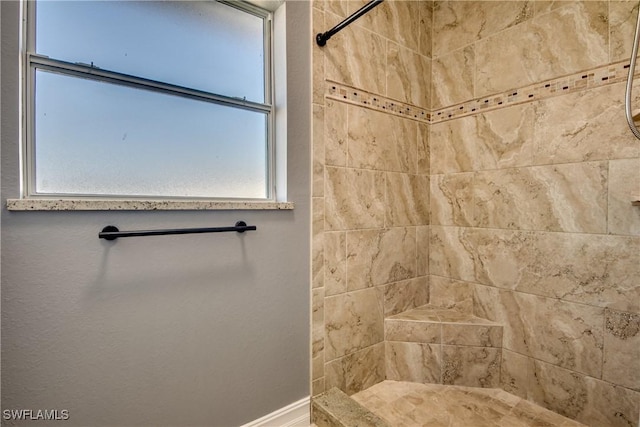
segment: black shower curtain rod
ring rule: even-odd
[[[384,1],[382,0],[372,0],[350,16],[334,27],[328,31],[324,33],[318,33],[316,36],[316,41],[319,46],[325,46],[327,41],[334,35],[350,24],[357,19]]]

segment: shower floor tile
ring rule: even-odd
[[[402,382],[387,380],[351,396],[355,400],[369,410],[385,420],[393,427],[415,427],[419,426],[438,427],[548,427],[585,427],[581,423],[574,421],[499,389],[487,389],[445,385]]]

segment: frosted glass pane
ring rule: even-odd
[[[36,75],[35,136],[35,184],[37,193],[78,195],[82,194],[136,196],[217,197],[226,198],[267,198],[266,123],[266,114],[101,82],[77,78],[39,70]]]
[[[215,1],[54,1],[39,0],[36,9],[36,53],[64,61],[91,64],[100,68],[233,97],[264,103],[264,62],[263,19]]]

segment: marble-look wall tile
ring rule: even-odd
[[[422,1],[387,1],[381,3],[368,13],[363,16],[358,20],[358,24],[404,47],[418,52],[420,33],[420,10]],[[353,13],[368,2],[368,0],[356,0],[349,3],[350,9],[350,13]]]
[[[417,122],[361,107],[349,106],[348,115],[348,167],[415,173],[417,166]]]
[[[312,262],[312,288],[316,288],[324,286],[324,267],[325,263],[324,252],[324,198],[313,197],[312,200]]]
[[[473,282],[475,278],[474,247],[466,229],[457,227],[445,227],[432,225],[430,230],[429,269],[430,274],[444,277]]]
[[[325,360],[329,361],[357,351],[383,341],[384,337],[383,316],[383,304],[382,295],[375,289],[366,289],[325,298],[324,308],[325,324]]]
[[[590,425],[637,425],[640,395],[632,389],[636,377],[626,368],[639,360],[638,346],[617,337],[605,328],[614,307],[633,317],[640,313],[640,242],[634,209],[627,194],[638,180],[640,146],[627,130],[621,106],[625,86],[621,83],[431,125],[430,146],[431,173],[481,172],[466,177],[494,213],[477,222],[472,204],[470,221],[455,220],[453,204],[474,201],[450,191],[457,188],[451,181],[440,188],[438,180],[453,179],[453,175],[431,176],[431,218],[430,273],[442,277],[430,276],[430,298],[432,304],[440,284],[452,277],[477,289],[475,314],[505,324],[501,380],[503,388],[524,398],[540,394],[541,384],[550,401],[560,400],[553,409],[578,407],[573,416]],[[482,19],[465,17],[440,34],[434,34],[433,72],[436,76],[439,58],[455,50],[460,57],[465,47],[475,42],[478,65],[476,97],[596,67],[611,61],[624,60],[631,43],[630,28],[635,21],[636,2],[541,2],[536,2],[536,18],[525,23],[516,23],[517,28],[502,27],[498,36],[468,34],[474,40],[463,44],[464,28],[470,28]],[[450,43],[462,43],[453,49],[437,50],[447,30]],[[470,2],[442,2],[448,8],[459,10],[471,7]],[[510,210],[508,200],[520,208],[535,197],[539,198],[520,213]],[[451,225],[493,227],[489,229],[458,228]],[[434,108],[438,108],[436,88],[432,88]],[[497,203],[491,190],[500,190]],[[485,187],[493,179],[496,187]],[[558,170],[549,164],[562,164]]]
[[[387,162],[387,154],[391,146],[395,143],[394,132],[392,125],[393,117],[388,114],[355,106],[348,106],[349,111],[348,162],[349,167],[381,170],[385,170]]]
[[[517,314],[520,318],[525,330],[525,344],[529,351],[528,355],[540,360],[600,378],[602,371],[602,366],[604,339],[603,322],[605,309],[517,292],[513,297],[518,308]]]
[[[640,391],[640,314],[636,314],[610,310],[606,310],[605,317],[604,355],[602,379],[606,381]]]
[[[346,232],[326,232],[324,235],[324,258],[325,262],[324,271],[324,287],[327,296],[343,293],[347,291],[346,260]]]
[[[609,40],[608,27],[608,3],[604,1],[589,1],[585,2],[572,2],[569,6],[559,8],[550,13],[544,14],[495,35],[480,40],[476,45],[476,96],[480,97],[529,84],[599,66],[607,63],[609,58],[608,51]]]
[[[596,235],[568,233],[556,233],[485,230],[468,231],[446,228],[447,233],[439,231],[442,236],[431,249],[433,263],[437,262],[439,271],[460,276],[464,275],[466,280],[504,288],[596,306],[613,308],[625,311],[640,312],[640,284],[637,279],[640,275],[640,238],[636,237]],[[450,268],[442,268],[445,262],[449,262]],[[471,270],[476,274],[469,278]]]
[[[416,228],[395,228],[379,230],[367,230],[347,232],[347,286],[349,290],[353,290],[395,282],[412,278],[416,276]]]
[[[504,349],[502,353],[500,383],[500,388],[508,392],[525,399],[527,398],[528,384],[528,375],[532,361],[526,356]]]
[[[534,142],[534,126],[536,115],[536,105],[530,103],[505,108],[481,114],[476,116],[477,122],[476,126],[477,132],[475,136],[477,147],[473,153],[475,159],[474,170],[491,169],[531,165],[533,160]]]
[[[638,14],[638,3],[634,1],[626,1],[611,0],[609,4],[610,20],[609,18],[610,38],[610,62],[622,60],[629,60],[631,56],[635,27],[636,21]]]
[[[431,188],[430,201],[431,224],[442,225],[470,226],[474,224],[474,210],[473,173],[454,173],[456,174],[436,175],[432,175],[430,179]]]
[[[326,165],[337,166],[347,166],[348,128],[348,105],[328,99],[326,101],[324,129],[325,140],[323,146],[325,150],[324,157]]]
[[[417,172],[418,162],[421,161],[418,150],[420,148],[419,143],[418,122],[396,116],[388,115],[390,118],[390,128],[392,132],[392,138],[389,140],[385,155],[386,161],[386,170],[391,171],[409,173],[413,174]]]
[[[371,92],[385,95],[386,76],[385,71],[386,54],[385,39],[357,25],[347,27],[332,37],[330,46],[324,48],[325,60],[325,71],[327,79],[339,82]],[[325,24],[328,29],[339,23],[343,18],[325,11]]]
[[[431,125],[430,146],[430,170],[431,174],[441,174],[472,171],[474,170],[474,148],[477,143],[476,118],[473,116],[470,116],[450,121],[442,122]]]
[[[326,390],[335,387],[350,395],[370,387],[384,380],[385,378],[385,346],[383,342],[377,344],[327,363],[325,367],[326,377]]]
[[[473,286],[471,283],[454,280],[448,278],[435,276],[430,276],[430,297],[429,304],[433,306],[448,308],[454,308],[466,313],[473,313]]]
[[[586,374],[597,377],[601,376],[604,339],[603,322],[605,309],[517,292],[501,290],[485,286],[476,285],[474,297],[476,315],[504,325],[503,338],[503,347],[512,351]]]
[[[380,290],[383,294],[384,302],[384,316],[394,315],[413,308],[427,304],[429,301],[429,283],[427,276],[397,282],[381,287]]]
[[[311,349],[312,363],[312,374],[311,379],[315,380],[324,376],[324,298],[325,296],[323,288],[317,288],[312,290],[312,345]]]
[[[473,282],[581,303],[640,313],[640,285],[636,279],[640,274],[640,238],[636,237],[559,233],[531,232],[432,226],[430,243],[430,274]]]
[[[481,172],[476,175],[474,190],[474,223],[480,227],[596,233],[605,233],[607,218],[607,181],[608,171],[606,162],[589,162],[587,163],[520,168]]]
[[[640,393],[626,388],[615,385],[543,362],[535,360],[532,366],[533,371],[529,378],[529,397],[536,403],[560,414],[587,424],[597,426],[627,427],[636,425],[640,411]]]
[[[591,344],[600,342],[600,353],[603,359],[604,380],[611,381],[621,376],[621,360],[633,353],[611,333],[601,330],[601,337],[593,337],[586,333],[576,338],[573,334],[580,330],[581,320],[571,317],[579,311],[563,310],[563,302],[544,298],[542,303],[535,295],[521,295],[519,291],[603,307],[608,307],[640,313],[640,284],[636,281],[640,273],[640,239],[626,236],[606,236],[599,233],[630,234],[624,227],[630,228],[627,215],[615,220],[615,212],[623,212],[611,202],[622,199],[623,186],[632,182],[625,174],[631,172],[631,166],[622,165],[628,161],[632,162],[640,156],[640,149],[632,144],[633,140],[617,132],[625,126],[607,124],[620,119],[613,111],[620,108],[616,100],[610,108],[609,100],[618,98],[619,89],[594,93],[588,100],[570,95],[498,110],[434,125],[416,122],[382,113],[378,116],[371,111],[324,98],[324,76],[321,89],[317,75],[324,74],[325,56],[327,77],[383,95],[414,102],[406,91],[406,82],[397,81],[397,95],[387,92],[385,57],[391,57],[392,49],[398,50],[397,58],[418,55],[427,60],[433,55],[443,63],[450,52],[460,57],[464,56],[465,46],[491,51],[486,45],[500,39],[509,41],[504,47],[497,46],[502,67],[489,76],[482,74],[488,67],[481,62],[486,55],[473,56],[479,63],[478,81],[503,84],[511,78],[513,73],[505,71],[521,60],[527,69],[511,87],[519,87],[529,82],[529,78],[547,73],[557,76],[592,67],[609,41],[602,42],[602,30],[611,36],[611,58],[628,47],[617,48],[617,43],[630,44],[630,40],[623,41],[624,26],[630,24],[622,17],[633,4],[610,2],[611,20],[618,19],[620,28],[600,26],[598,14],[607,17],[606,2],[583,2],[592,4],[588,5],[575,2],[551,2],[543,7],[542,2],[535,2],[538,12],[535,22],[531,21],[531,3],[525,2],[483,2],[483,11],[472,16],[468,13],[459,14],[466,22],[457,22],[455,28],[449,29],[449,42],[458,43],[465,31],[480,22],[484,27],[474,37],[475,46],[460,45],[454,53],[448,48],[438,53],[431,51],[432,43],[422,41],[432,33],[432,24],[425,26],[424,21],[433,21],[432,11],[427,2],[384,2],[377,10],[394,10],[388,18],[397,22],[385,21],[383,27],[373,27],[373,18],[365,17],[332,39],[332,49],[314,49],[314,102],[314,113],[319,114],[324,102],[324,120],[334,113],[335,122],[320,129],[314,128],[314,140],[323,131],[327,146],[314,145],[314,186],[312,190],[315,202],[321,202],[324,194],[326,211],[325,228],[322,245],[324,261],[319,265],[321,251],[317,248],[319,239],[314,240],[313,284],[315,293],[325,291],[327,305],[333,304],[334,311],[346,310],[344,317],[352,320],[363,316],[364,324],[355,325],[356,332],[349,332],[349,341],[360,342],[352,348],[342,348],[343,355],[337,356],[338,351],[329,349],[332,340],[338,343],[341,328],[331,329],[336,325],[326,318],[327,347],[322,353],[332,353],[322,371],[317,366],[320,360],[316,351],[312,367],[312,393],[329,388],[332,384],[353,392],[385,378],[385,344],[380,342],[378,321],[372,322],[373,316],[360,310],[366,303],[358,297],[352,301],[346,296],[367,292],[366,300],[376,299],[378,306],[375,317],[394,312],[420,304],[428,294],[427,276],[422,278],[426,286],[418,285],[418,280],[410,278],[374,285],[373,277],[384,277],[394,262],[373,261],[381,256],[370,254],[364,257],[364,251],[359,249],[356,261],[369,257],[372,261],[362,263],[361,274],[372,277],[353,282],[353,290],[363,286],[378,286],[378,289],[366,289],[350,292],[347,286],[347,261],[352,266],[353,259],[347,260],[347,233],[351,236],[355,228],[381,228],[394,225],[416,225],[408,211],[411,203],[401,203],[393,209],[388,208],[386,193],[395,196],[404,194],[396,189],[410,188],[405,181],[414,174],[469,172],[483,171],[477,177],[489,177],[492,172],[483,172],[488,170],[539,165],[554,163],[565,163],[617,159],[605,164],[609,176],[609,206],[605,205],[603,218],[608,219],[608,229],[602,230],[601,220],[566,219],[571,224],[577,224],[581,227],[598,227],[597,234],[559,233],[457,228],[450,225],[474,226],[473,204],[468,222],[460,212],[467,212],[461,207],[456,214],[449,203],[473,203],[473,195],[468,199],[457,192],[460,188],[452,175],[438,175],[445,185],[433,189],[435,179],[430,184],[427,177],[427,187],[431,187],[431,195],[426,197],[434,214],[432,220],[435,226],[422,225],[411,229],[415,231],[414,250],[408,252],[408,243],[403,241],[400,246],[380,251],[382,260],[405,250],[407,256],[414,257],[412,277],[436,274],[428,277],[435,285],[431,290],[456,282],[444,276],[465,281],[460,283],[483,290],[474,310],[483,317],[509,324],[504,331],[505,355],[502,361],[502,372],[493,376],[503,379],[503,388],[508,383],[516,394],[526,396],[529,377],[535,377],[534,361],[533,357],[553,363],[572,367],[570,372],[585,371],[597,376],[597,365],[589,361],[596,352]],[[326,30],[341,19],[361,6],[367,0],[360,0],[353,2],[329,2],[314,6],[314,27],[322,26],[318,32]],[[639,403],[638,394],[630,395],[630,390],[593,379],[587,388],[590,400],[598,386],[604,395],[615,396],[623,403],[618,406],[623,414],[627,414],[631,395]],[[607,403],[594,402],[595,407],[601,407],[604,415],[592,415],[587,408],[579,415],[585,417],[587,413],[603,425],[615,425]],[[500,215],[487,216],[487,221],[497,221],[495,226],[511,228],[528,228],[520,224],[505,225],[499,222],[513,214],[506,210]],[[507,51],[511,44],[528,43],[537,37],[542,41],[530,44],[514,58]],[[378,160],[370,162],[370,148],[375,138],[383,147]],[[454,289],[447,289],[454,294],[442,293],[430,296],[432,302],[438,299],[444,303],[457,298]],[[467,2],[441,2],[447,8],[473,10]],[[585,347],[586,361],[570,362],[581,345]],[[547,342],[543,336],[548,326],[556,333],[557,325],[564,326],[561,336],[549,335]],[[520,19],[513,20],[513,12],[520,7],[510,3],[519,3],[523,12]],[[534,331],[529,323],[544,322],[549,323],[539,327],[540,332]],[[444,40],[447,36],[435,34],[432,48],[438,49],[437,38]],[[319,173],[322,156],[328,167],[324,174]],[[364,344],[373,335],[378,334],[376,345]],[[564,213],[582,213],[586,209],[573,207]],[[585,37],[575,36],[577,26],[582,26]],[[377,262],[379,270],[376,274],[366,270]],[[357,277],[358,269],[349,269],[349,278]],[[540,230],[576,231],[570,229],[553,227]],[[600,134],[600,129],[615,128],[613,133]],[[376,123],[362,126],[357,118]],[[383,122],[380,131],[372,131],[372,126]],[[414,285],[417,299],[412,302],[410,296]],[[450,367],[447,375],[452,378],[457,371]],[[551,102],[566,98],[569,105]],[[508,176],[507,172],[494,171],[499,177]],[[401,354],[404,361],[414,349]],[[477,385],[478,373],[466,375],[474,379]],[[418,12],[405,14],[407,8],[413,8]],[[592,229],[578,228],[578,231],[592,233]],[[623,346],[619,353],[612,353],[616,346]],[[582,52],[583,57],[575,57],[574,50]],[[327,12],[327,23],[323,14],[325,9],[336,13]],[[376,171],[391,171],[399,173],[383,174]],[[482,86],[474,96],[482,96]],[[502,32],[493,38],[488,36],[498,31]],[[474,174],[459,174],[472,179]],[[457,81],[456,89],[460,89],[462,81]],[[594,197],[594,191],[590,191],[586,197]],[[322,177],[325,182],[324,187],[319,187]],[[368,292],[378,292],[374,299]],[[546,120],[554,130],[545,127]],[[328,106],[328,102],[335,103],[338,107]],[[403,8],[399,14],[395,12],[395,8]],[[502,287],[500,289],[475,283]],[[587,366],[577,368],[572,363]],[[521,216],[515,215],[516,220],[523,220]],[[603,207],[598,201],[597,211]],[[417,22],[416,31],[410,31]],[[355,167],[361,170],[350,169],[344,166]],[[319,53],[322,61],[315,59]],[[565,36],[564,31],[574,32]],[[338,305],[337,298],[344,298]],[[606,325],[603,314],[601,323]],[[433,73],[437,73],[435,61]],[[563,44],[555,43],[562,38]],[[356,152],[360,146],[365,150]],[[532,29],[534,34],[525,34]],[[544,314],[535,314],[539,309]],[[575,374],[584,379],[584,374]],[[556,183],[554,179],[545,183]],[[585,325],[590,322],[588,315]],[[434,103],[438,96],[434,93]],[[318,149],[324,152],[315,154]],[[555,57],[559,60],[548,60]],[[531,66],[535,62],[542,63]]]
[[[469,116],[454,120],[432,125],[431,146],[431,171],[436,174],[472,171],[531,165],[533,161],[535,109],[534,104],[525,104],[505,108],[473,116]]]
[[[350,13],[350,3],[352,3],[352,0],[318,0],[323,3],[322,8],[326,11],[332,12],[334,14],[342,18],[346,18]],[[321,32],[323,32],[335,25],[333,24]]]
[[[474,287],[474,314],[479,317],[490,320],[499,324],[503,325],[503,339],[502,344],[504,349],[510,350],[525,355],[530,354],[527,338],[528,325],[524,323],[524,318],[519,313],[520,308],[514,292],[476,284]]]
[[[475,90],[474,86],[475,52],[473,46],[467,47],[438,57],[432,61],[431,87],[432,99],[432,109],[438,109],[473,99]]]
[[[417,2],[419,6],[419,44],[418,51],[420,54],[430,58],[432,57],[433,31],[433,1],[420,1],[422,2]]]
[[[527,0],[523,1],[499,2],[495,2],[484,6],[489,6],[487,12],[485,12],[486,22],[483,26],[479,37],[482,38],[519,24],[534,17],[534,10],[533,1]]]
[[[313,107],[313,169],[312,192],[312,197],[322,197],[324,194],[324,176],[325,154],[324,121],[324,107],[314,104]]]
[[[433,56],[438,57],[471,44],[479,39],[478,33],[482,25],[482,19],[470,19],[471,16],[478,16],[480,13],[481,3],[475,1],[471,2],[441,1],[435,1],[433,15]]]
[[[625,86],[623,82],[611,85],[551,98],[539,102],[536,115],[534,138],[535,144],[534,163],[539,164],[579,162],[594,160],[636,157],[640,156],[640,144],[628,129],[624,111],[624,98]],[[635,96],[634,105],[640,103],[640,97]]]
[[[466,117],[453,121],[435,124],[432,128],[433,132],[431,145],[432,173],[447,173],[500,168],[512,166],[525,166],[531,164],[533,145],[534,108],[530,105],[517,106],[475,116]]]
[[[386,379],[390,380],[423,383],[441,383],[441,346],[439,345],[405,342],[398,342],[388,341],[385,343],[386,375]]]
[[[477,282],[501,288],[515,289],[533,279],[528,276],[530,269],[532,275],[539,273],[541,283],[539,291],[535,292],[536,286],[529,286],[535,293],[546,295],[543,290],[547,279],[542,269],[546,268],[545,259],[535,258],[536,253],[528,254],[524,248],[530,247],[535,248],[534,238],[542,235],[531,233],[526,233],[515,231],[483,230],[454,227],[446,227],[432,226],[430,244],[430,274],[472,282]],[[565,263],[559,262],[559,269],[565,268]],[[547,254],[547,250],[539,250],[541,254]],[[549,253],[549,258],[556,255]],[[491,321],[495,318],[485,317]]]
[[[621,426],[619,427],[634,426],[639,421],[640,407],[640,392],[635,391],[586,376],[585,380],[589,399],[589,404],[581,415],[577,417],[577,420],[590,425],[605,425],[614,427]]]
[[[385,224],[389,227],[417,225],[429,225],[429,177],[424,175],[411,175],[399,173],[387,173],[387,179],[386,183],[387,187],[387,200]]]
[[[431,74],[431,59],[392,42],[387,42],[387,72],[386,76],[387,94],[390,98],[425,108],[431,108],[431,90],[429,82]]]
[[[323,377],[316,380],[312,381],[311,386],[311,396],[314,397],[325,392],[325,378]]]
[[[415,320],[410,320],[394,318],[387,318],[385,321],[385,340],[388,342],[392,341],[421,343],[428,344],[441,344],[441,324],[436,321],[430,322]]]
[[[333,37],[327,48],[314,47],[313,56],[315,117],[314,122],[314,195],[320,204],[314,209],[317,235],[314,241],[314,293],[312,322],[312,395],[336,385],[350,394],[384,379],[385,373],[382,317],[385,309],[392,313],[428,302],[428,225],[421,226],[422,248],[418,251],[417,227],[374,230],[385,226],[385,213],[393,224],[428,224],[429,125],[324,98],[326,78],[375,93],[429,106],[430,96],[428,81],[430,70],[430,45],[420,47],[420,43],[431,35],[431,26],[425,32],[419,23],[429,12],[422,11],[426,2],[385,2],[376,8],[380,25],[373,25],[373,12]],[[377,289],[366,289],[350,292],[347,282],[358,290],[358,280],[347,281],[347,269],[351,278],[358,278],[358,265],[364,252],[358,250],[355,265],[351,257],[347,262],[347,244],[361,227],[378,233],[380,252],[368,261],[372,271],[362,270],[363,277],[382,281]],[[375,170],[411,174],[408,189],[416,194],[419,187],[423,187],[421,215],[427,214],[426,220],[405,211],[410,202],[386,214],[386,175]],[[314,33],[326,31],[365,2],[315,1],[313,13]],[[387,93],[387,57],[396,59],[390,76],[414,74],[413,79],[420,78],[423,82],[410,88],[412,92]],[[319,296],[322,292],[324,322],[320,322]],[[323,325],[321,351],[317,331],[319,323]],[[395,44],[396,52],[392,55],[387,54],[387,44]],[[405,81],[395,87],[406,91]],[[423,277],[413,279],[418,273],[418,265]],[[321,368],[321,360],[329,362]],[[377,142],[382,149],[375,150]],[[318,214],[325,213],[323,221]]]
[[[490,326],[487,321],[483,324],[466,324],[455,322],[457,323],[442,323],[442,344],[453,345],[502,348],[502,336],[503,326],[496,324]]]
[[[430,125],[423,123],[418,123],[418,132],[417,155],[417,174],[430,174],[430,149],[429,145],[430,137]]]
[[[442,345],[442,384],[457,385],[475,387],[494,388],[499,386],[500,378],[500,369],[501,349],[497,348]]]
[[[490,35],[523,22],[533,16],[533,1],[514,1],[494,2],[472,1],[436,1],[434,5],[434,26],[433,43],[434,55],[438,56],[465,46]]]
[[[640,158],[633,159],[613,160],[609,162],[608,201],[608,232],[612,234],[633,235],[640,236],[640,207],[631,205],[631,201],[640,200]]]
[[[534,0],[534,16],[539,16],[553,11],[559,8],[563,7],[567,7],[571,3],[564,0]]]
[[[585,412],[590,403],[585,376],[572,371],[560,368],[554,365],[534,360],[532,364],[532,371],[529,377],[529,396],[536,403],[555,412],[573,419],[577,419],[580,414]]]
[[[340,230],[364,228],[382,227],[384,223],[385,207],[385,177],[384,172],[340,168],[326,167],[325,174],[325,225],[327,230]]]
[[[417,226],[416,231],[417,261],[416,259],[417,267],[417,276],[427,276],[429,273],[429,240],[430,228],[427,226]]]

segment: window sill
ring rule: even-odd
[[[7,207],[8,211],[165,211],[188,210],[294,210],[294,202],[243,201],[228,201],[170,200],[112,200],[98,199],[94,200],[84,199],[7,199]]]

